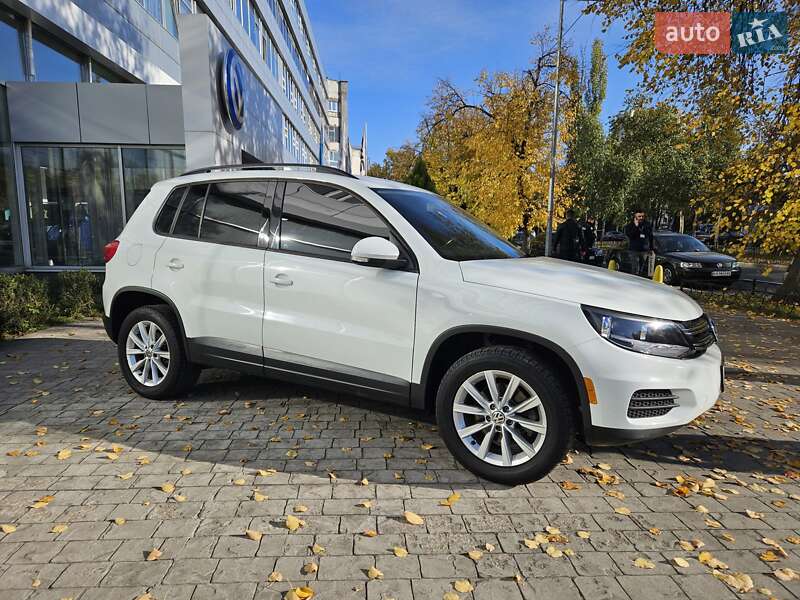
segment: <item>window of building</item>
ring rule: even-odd
[[[182,200],[187,188],[185,187],[179,187],[172,191],[160,211],[155,226],[155,231],[160,234],[167,235],[170,233],[175,215],[179,208]]]
[[[0,113],[3,117],[0,121],[0,267],[14,266],[22,263],[19,240],[16,185],[15,183],[13,154],[7,120],[6,89],[0,86]]]
[[[340,159],[340,150],[328,150],[328,161],[330,165],[334,166],[338,166]]]
[[[5,81],[22,81],[26,80],[19,26],[20,24],[17,18],[10,14],[0,10],[0,80]]]
[[[98,83],[124,83],[125,81],[123,78],[112,71],[104,67],[93,60],[90,59],[89,66],[91,78],[91,82]]]
[[[79,82],[84,80],[84,61],[80,54],[39,29],[34,27],[33,40],[33,50],[36,79],[38,81],[67,82]]]
[[[361,239],[372,236],[389,238],[389,229],[374,209],[346,191],[324,185],[287,182],[282,213],[280,239],[280,249],[327,258],[349,260],[352,247]]]
[[[258,237],[266,221],[264,209],[265,183],[256,181],[238,181],[236,182],[223,182],[211,184],[206,201],[200,232],[200,240],[212,242],[257,247]]]
[[[179,0],[178,9],[180,14],[192,14],[196,12],[196,7],[195,0]]]
[[[339,101],[335,99],[328,99],[327,103],[328,107],[328,112],[338,113],[339,111]]]
[[[338,143],[340,138],[340,126],[326,126],[327,134],[327,142]]]
[[[181,149],[139,148],[122,148],[122,158],[125,206],[128,219],[149,192],[152,185],[158,181],[177,176],[185,170],[185,151]]]
[[[21,151],[26,203],[29,208],[29,227],[33,264],[39,266],[98,266],[103,264],[103,247],[109,241],[114,239],[123,228],[122,207],[117,150],[113,148],[70,147],[22,147]]]
[[[197,185],[190,188],[185,197],[178,216],[173,228],[173,235],[195,238],[198,237],[200,222],[201,222],[206,192],[208,185]]]

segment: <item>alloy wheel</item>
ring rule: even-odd
[[[159,385],[167,374],[170,366],[170,351],[166,337],[160,327],[152,321],[144,320],[133,325],[128,334],[126,342],[126,354],[128,367],[137,381],[147,387],[151,387]]]
[[[472,375],[461,384],[457,391],[453,404],[453,419],[457,433],[464,445],[482,461],[498,466],[509,467],[521,465],[534,458],[541,448],[547,434],[547,420],[540,398],[524,380],[517,376],[502,370],[485,370]]]

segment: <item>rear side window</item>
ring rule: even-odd
[[[243,245],[257,247],[259,234],[266,222],[266,215],[264,211],[264,199],[267,183],[256,181],[241,181],[239,182],[223,182],[211,184],[207,197],[201,225],[200,240],[225,244]]]
[[[200,223],[202,216],[207,185],[191,186],[185,197],[173,229],[173,235],[196,238],[198,237]]]
[[[180,206],[181,201],[186,191],[186,187],[178,187],[169,195],[161,210],[155,225],[155,232],[164,235],[169,234],[175,214]]]
[[[373,208],[348,192],[326,185],[294,182],[288,181],[285,189],[280,230],[280,249],[294,252],[322,257],[349,260],[351,251],[356,242],[366,237],[376,236],[389,239],[391,231]]]

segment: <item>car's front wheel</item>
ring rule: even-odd
[[[526,350],[509,346],[489,346],[469,353],[454,363],[441,381],[436,400],[437,422],[446,445],[459,462],[480,477],[503,484],[512,485],[530,482],[545,476],[564,457],[572,440],[574,429],[571,399],[551,367]]]
[[[668,264],[663,264],[663,283],[669,285],[676,285],[679,283],[674,267]]]
[[[130,387],[139,394],[148,398],[161,399],[178,396],[187,392],[194,384],[199,374],[199,367],[188,362],[181,339],[181,334],[175,318],[167,307],[153,306],[145,306],[134,310],[124,319],[118,335],[117,345],[120,368]]]

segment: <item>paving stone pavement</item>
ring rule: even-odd
[[[727,357],[727,387],[715,410],[670,437],[621,449],[577,449],[547,479],[511,489],[478,480],[453,461],[432,425],[419,414],[224,371],[206,371],[193,394],[181,402],[148,401],[131,393],[120,376],[114,349],[97,321],[53,328],[0,345],[0,525],[0,599],[134,600],[143,596],[160,600],[279,599],[292,587],[309,586],[320,600],[438,600],[450,591],[462,599],[565,600],[800,597],[800,581],[779,581],[775,569],[800,570],[800,324],[725,312],[717,315]],[[740,595],[724,578],[740,572],[751,577],[753,590]],[[402,517],[405,510],[419,514],[425,523],[413,526]],[[287,514],[304,521],[295,532],[287,530]],[[468,580],[467,592],[454,591],[458,580]],[[272,572],[281,573],[282,581],[268,581]],[[456,491],[461,499],[441,504]]]

